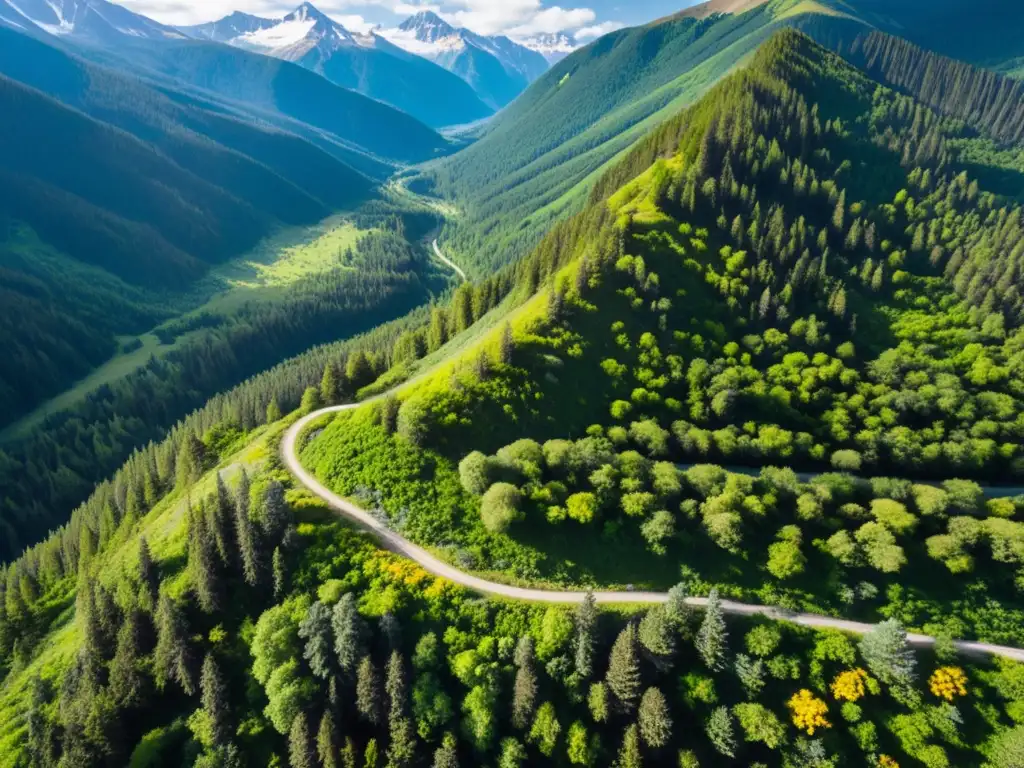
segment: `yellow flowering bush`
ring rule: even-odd
[[[831,686],[831,691],[834,698],[842,701],[855,702],[864,697],[867,690],[868,675],[863,668],[854,668],[840,673],[834,680]]]
[[[932,674],[929,680],[929,687],[933,695],[950,702],[959,696],[965,696],[967,692],[967,678],[961,667],[940,667]]]
[[[826,703],[817,697],[808,689],[802,689],[791,697],[787,704],[792,714],[793,724],[799,729],[804,731],[809,735],[813,735],[818,728],[830,728],[831,724],[826,717],[828,710]]]
[[[893,758],[888,755],[883,754],[878,757],[878,764],[879,768],[900,768],[898,762]]]

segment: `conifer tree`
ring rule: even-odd
[[[181,489],[188,488],[198,479],[202,471],[204,448],[202,443],[192,430],[186,430],[178,452],[176,463],[177,486]]]
[[[638,639],[648,658],[660,668],[667,669],[670,665],[676,649],[675,630],[664,606],[658,605],[647,611],[640,623],[638,631]]]
[[[212,613],[219,610],[223,604],[223,585],[214,537],[201,506],[198,510],[190,509],[189,516],[188,561],[191,581],[200,606],[205,613]]]
[[[147,610],[151,611],[155,610],[158,601],[159,577],[146,536],[139,536],[139,551],[138,578],[147,599]]]
[[[323,373],[320,384],[320,396],[321,402],[325,405],[332,405],[340,402],[340,388],[333,362],[328,362],[324,367]]]
[[[317,751],[321,768],[341,768],[342,764],[341,750],[338,741],[338,735],[331,712],[324,712],[320,722],[317,737]]]
[[[575,672],[581,682],[589,679],[593,672],[593,662],[597,616],[596,601],[592,592],[588,590],[577,609],[575,619]]]
[[[265,421],[267,424],[271,424],[281,419],[282,417],[282,412],[276,396],[272,396],[267,405],[265,413]]]
[[[531,721],[536,703],[536,699],[538,688],[533,641],[529,635],[525,635],[519,641],[515,655],[515,661],[517,669],[513,690],[512,709],[512,721],[514,726],[521,730],[525,730]]]
[[[358,712],[370,724],[376,726],[381,724],[381,696],[379,675],[370,655],[364,655],[360,662],[357,670],[356,693],[356,703]]]
[[[503,365],[507,365],[511,363],[514,349],[514,342],[511,324],[507,321],[503,328],[499,345],[498,362]]]
[[[272,557],[273,585],[274,595],[275,599],[280,599],[285,592],[287,585],[287,576],[285,563],[283,554],[280,547],[275,547]]]
[[[271,480],[268,484],[262,499],[262,524],[267,540],[275,544],[280,543],[287,527],[291,521],[291,515],[288,509],[282,484],[276,480]]]
[[[640,734],[644,743],[653,748],[659,748],[667,744],[671,737],[672,721],[665,697],[657,687],[651,687],[645,691],[640,703],[638,713],[638,722]]]
[[[170,679],[177,682],[188,696],[195,694],[195,685],[192,668],[192,658],[189,646],[189,633],[186,618],[183,612],[167,594],[161,594],[156,618],[157,642],[153,660],[154,678],[158,688],[162,689]]]
[[[224,483],[221,473],[217,471],[216,482],[216,496],[214,505],[211,507],[210,526],[213,533],[217,551],[221,565],[226,569],[232,569],[238,547],[238,543],[235,529],[235,512],[233,500]]]
[[[312,604],[299,625],[298,632],[299,637],[305,641],[303,654],[313,674],[322,679],[327,679],[332,673],[331,654],[332,637],[331,632],[331,609],[319,601]]]
[[[319,388],[311,386],[304,390],[300,403],[300,411],[304,414],[310,413],[319,409],[322,405]]]
[[[334,649],[341,669],[350,673],[355,671],[360,660],[364,656],[369,632],[365,622],[359,614],[354,593],[346,593],[335,605],[332,612],[332,624],[335,641]]]
[[[259,539],[259,534],[249,515],[249,479],[243,468],[240,476],[239,485],[235,500],[235,529],[238,542],[239,558],[243,578],[250,587],[255,587],[264,581],[264,561]]]
[[[433,764],[433,768],[459,768],[455,737],[450,733],[446,733],[442,740],[442,744],[435,752]]]
[[[217,662],[212,653],[207,653],[203,663],[200,681],[201,699],[206,716],[214,746],[224,746],[229,742],[232,732],[230,721],[229,695],[227,686]]]
[[[638,728],[636,724],[631,724],[626,729],[621,747],[618,754],[615,764],[615,768],[641,768],[643,763],[642,758]]]
[[[289,735],[289,764],[291,768],[318,768],[317,755],[305,712],[300,712],[293,721]]]
[[[726,660],[728,633],[717,590],[713,588],[709,595],[703,621],[697,635],[696,642],[697,649],[707,667],[714,671],[721,671],[725,666]]]
[[[630,715],[636,708],[640,696],[641,682],[639,659],[637,651],[637,630],[635,624],[630,623],[619,634],[612,648],[606,682],[615,699],[618,710]]]
[[[341,768],[358,768],[358,752],[354,742],[351,736],[346,736],[344,746],[341,753]]]
[[[354,392],[367,385],[373,382],[374,372],[366,353],[361,350],[358,350],[349,356],[346,367],[345,376],[349,385]]]
[[[138,707],[144,703],[148,681],[142,669],[144,654],[141,646],[142,626],[142,618],[138,609],[133,608],[128,610],[125,620],[118,634],[117,650],[110,665],[110,692],[117,706],[122,709],[129,709]]]

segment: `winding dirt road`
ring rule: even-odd
[[[358,403],[327,407],[307,414],[294,423],[286,432],[281,443],[282,459],[289,470],[302,485],[325,501],[339,515],[370,531],[389,550],[411,559],[433,575],[441,577],[481,594],[516,600],[562,604],[580,603],[586,592],[566,590],[549,590],[524,588],[489,581],[457,569],[392,530],[359,506],[328,489],[303,467],[299,459],[299,438],[310,423],[325,414],[350,410],[391,394],[385,393]],[[793,612],[775,607],[721,600],[721,605],[726,614],[747,616],[760,615],[813,628],[830,628],[860,635],[870,632],[876,625],[809,613]],[[661,603],[667,601],[667,593],[632,591],[595,591],[594,595],[598,603],[639,604]],[[964,654],[979,656],[999,656],[1024,662],[1024,649],[970,641],[956,641],[956,647]],[[919,647],[933,646],[936,638],[911,632],[908,636],[910,644]],[[441,253],[435,240],[433,246],[438,257],[452,268],[465,280],[465,274]],[[686,603],[698,609],[707,605],[707,598],[689,597]]]

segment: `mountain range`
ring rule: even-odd
[[[350,31],[308,2],[277,22],[236,13],[217,22],[181,29],[184,33],[296,63],[322,75],[331,82],[388,103],[435,127],[473,122],[491,114],[495,109],[485,104],[466,81],[426,59],[407,52],[373,31],[363,34]]]
[[[467,29],[454,27],[431,11],[423,11],[405,20],[398,28],[381,32],[388,40],[409,52],[427,58],[464,79],[490,107],[499,109],[513,100],[532,82],[542,75],[548,68],[548,63],[543,55],[504,36],[485,37]]]

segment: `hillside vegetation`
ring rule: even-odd
[[[826,4],[770,2],[738,16],[675,17],[650,27],[689,36],[687,45],[767,13],[757,35],[813,7],[815,33],[831,28],[847,59],[793,29],[772,34],[740,69],[689,94],[598,165],[530,255],[448,293],[425,262],[437,217],[406,191],[364,205],[350,223],[367,232],[326,274],[296,281],[283,299],[173,317],[122,278],[98,279],[95,293],[120,296],[125,313],[145,306],[171,341],[197,336],[72,413],[53,418],[11,458],[0,452],[3,541],[42,539],[39,519],[56,529],[0,570],[0,766],[433,768],[551,766],[813,768],[1019,768],[1024,762],[1024,664],[956,654],[956,637],[1024,647],[1024,497],[998,487],[1024,478],[1024,302],[1019,291],[1024,245],[1019,93],[1012,84],[881,35],[846,37],[863,22]],[[336,520],[321,499],[297,485],[278,457],[282,435],[300,415],[312,414],[297,443],[301,461],[324,484],[457,568],[508,583],[577,589],[664,589],[664,603],[604,610],[583,594],[575,607],[485,599],[432,575]],[[725,616],[722,597],[876,623],[864,636],[804,629],[783,621]],[[43,287],[71,257],[48,246],[19,292],[50,308]],[[5,221],[13,243],[0,265],[23,263],[33,232]],[[302,354],[184,412],[247,375],[271,366],[285,350]],[[934,635],[935,647],[915,651],[907,630]],[[337,339],[340,329],[365,335],[303,352],[311,342]],[[320,407],[376,396],[355,408],[319,414]],[[688,596],[707,596],[707,610],[693,611]],[[55,313],[39,326],[61,334]],[[503,261],[492,251],[476,268]]]
[[[548,286],[507,329],[392,401],[330,419],[303,450],[303,460],[326,484],[379,510],[405,535],[468,568],[518,581],[592,585],[636,583],[666,586],[683,570],[699,589],[718,584],[735,595],[838,613],[901,617],[928,630],[1020,642],[1021,499],[988,499],[973,478],[994,483],[1021,475],[1021,304],[1012,279],[1021,249],[1021,208],[1002,203],[963,171],[958,157],[976,142],[962,122],[941,117],[911,98],[880,86],[800,35],[773,37],[753,63],[647,139],[595,188],[596,205],[548,238],[523,268],[523,282]],[[677,463],[767,466],[752,478],[704,465],[684,470]],[[793,468],[836,472],[800,483]],[[848,473],[911,478],[861,480]]]
[[[874,0],[820,1],[769,0],[755,3],[711,4],[705,13],[688,10],[650,24],[609,34],[562,60],[489,123],[481,138],[471,147],[431,166],[420,184],[458,202],[465,215],[446,232],[452,246],[465,261],[483,270],[518,259],[531,249],[554,222],[581,209],[595,180],[648,132],[676,114],[734,68],[775,31],[789,26],[805,32],[822,44],[844,52],[873,29],[895,35],[908,35],[932,50],[987,65],[986,48],[968,41],[985,39],[987,34],[950,36],[948,29],[995,28],[1000,15],[993,0],[976,9],[957,2],[881,4]],[[1015,18],[997,33],[1001,49],[1021,57],[1020,37],[1008,32],[1020,21]],[[929,65],[923,62],[911,70],[924,77]],[[965,46],[974,46],[970,55],[964,55]]]

